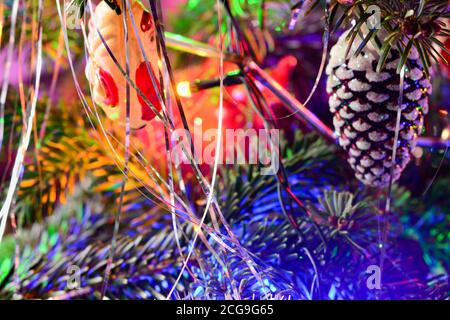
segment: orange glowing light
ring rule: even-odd
[[[187,81],[182,81],[177,84],[177,92],[181,97],[190,98],[192,95],[190,87],[190,83]]]
[[[440,109],[439,112],[442,116],[447,116],[448,115],[448,111],[443,109]]]

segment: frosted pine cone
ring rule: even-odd
[[[346,59],[345,54],[347,48],[346,33],[344,33],[336,44],[331,50],[329,63],[326,70],[328,76],[327,91],[330,96],[329,101],[330,110],[334,114],[333,121],[334,127],[339,139],[339,143],[348,153],[348,161],[356,173],[356,177],[367,185],[378,187],[386,186],[389,180],[398,104],[400,78],[396,71],[399,61],[399,51],[392,49],[382,72],[377,73],[376,68],[379,57],[378,52],[370,42],[358,56],[354,56],[354,52],[361,42],[361,38],[356,37]],[[416,138],[422,131],[424,114],[428,113],[428,96],[431,92],[431,84],[424,72],[417,50],[413,47],[409,55],[405,75],[401,122],[396,161],[394,171],[393,181],[397,180],[410,160],[410,154],[415,145]]]

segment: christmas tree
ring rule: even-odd
[[[449,2],[438,0],[379,1],[197,0],[175,1],[139,0],[57,0],[23,1],[13,0],[0,3],[1,82],[0,107],[0,299],[9,299],[351,299],[449,299],[450,162],[447,152],[449,144]]]

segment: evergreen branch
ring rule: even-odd
[[[30,229],[20,233],[18,238],[21,249],[20,269],[16,270],[19,280],[19,288],[15,287],[13,276],[12,257],[14,253],[0,257],[0,263],[7,271],[7,276],[0,280],[0,298],[11,298],[14,292],[19,292],[17,298],[32,299],[37,298],[41,299],[56,298],[70,293],[72,289],[87,289],[80,298],[99,299],[107,254],[110,244],[109,240],[113,224],[112,214],[104,211],[95,198],[86,197],[84,189],[90,189],[92,185],[87,185],[83,188],[77,188],[72,198],[51,217],[47,218],[44,223],[37,223]],[[182,264],[181,257],[177,254],[173,233],[166,215],[155,216],[152,212],[144,215],[140,211],[136,213],[129,212],[121,222],[121,233],[118,238],[116,252],[117,258],[113,264],[111,285],[107,297],[113,299],[127,298],[134,299],[164,298],[168,287],[174,282]],[[77,288],[68,286],[71,281],[69,269],[74,266],[79,270]],[[186,289],[182,281],[177,288],[181,292]]]
[[[381,49],[377,68],[378,72],[381,70],[392,47],[396,47],[402,53],[397,68],[398,73],[407,62],[407,58],[413,46],[419,51],[426,74],[429,74],[429,69],[431,65],[430,58],[437,62],[441,61],[446,62],[440,54],[436,54],[436,47],[443,47],[439,37],[448,37],[449,32],[442,20],[448,15],[447,8],[447,0],[418,0],[402,1],[398,0],[388,1],[358,0],[349,5],[341,4],[336,1],[332,3],[333,8],[338,7],[344,12],[333,28],[334,31],[348,23],[352,22],[353,25],[348,34],[348,52],[357,36],[361,33],[363,40],[356,52],[361,52],[370,40],[382,36],[385,42]],[[372,4],[380,7],[380,29],[370,29],[367,23],[374,13],[365,12]]]

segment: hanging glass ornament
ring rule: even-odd
[[[158,58],[156,43],[156,34],[153,20],[151,15],[137,0],[130,3],[131,13],[118,5],[121,10],[113,10],[106,2],[102,1],[95,8],[94,13],[89,22],[88,46],[89,60],[86,69],[86,75],[92,87],[92,94],[94,102],[102,108],[109,119],[124,125],[126,118],[126,86],[127,80],[124,74],[126,67],[126,58],[128,53],[129,68],[130,72],[129,76],[131,80],[139,90],[136,90],[130,83],[130,127],[135,130],[143,127],[156,116],[155,110],[160,111],[161,107],[157,94],[160,89],[159,81]],[[126,25],[128,33],[128,41],[125,41],[124,14],[126,14]],[[153,83],[149,70],[153,71],[155,78]],[[133,17],[137,31],[133,25],[131,16]],[[145,54],[141,52],[141,45]]]

